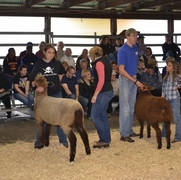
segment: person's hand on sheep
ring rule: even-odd
[[[142,91],[144,89],[144,85],[139,81],[136,81],[135,83],[137,87],[141,89]]]

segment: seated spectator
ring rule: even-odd
[[[33,54],[32,50],[32,46],[27,46],[26,50],[26,54],[22,57],[21,61],[21,65],[22,64],[27,66],[27,72],[30,73],[31,73],[32,69],[33,69],[34,65],[38,60],[38,57],[34,54]]]
[[[155,63],[151,64],[148,64],[148,66],[145,73],[144,71],[141,76],[141,82],[144,82],[148,84],[151,88],[151,94],[154,96],[161,96],[162,84],[159,80],[155,72],[155,67],[156,67]]]
[[[77,79],[78,80],[82,78],[81,74],[82,72],[82,70],[89,69],[91,73],[91,77],[93,77],[93,73],[91,68],[88,68],[88,65],[87,60],[83,59],[79,61],[80,65],[80,69],[77,70],[75,75]]]
[[[7,108],[11,108],[10,99],[9,94],[11,93],[11,89],[9,84],[7,80],[3,74],[1,72],[0,74],[0,99],[3,103],[6,109]],[[7,112],[7,118],[11,118],[11,111],[7,111],[6,114]]]
[[[145,54],[146,46],[144,42],[144,38],[146,38],[142,35],[140,33],[137,39],[137,43],[136,44],[138,45],[139,49],[139,54],[138,52],[139,57],[143,56]]]
[[[8,51],[8,53],[5,58],[3,62],[3,68],[4,74],[6,78],[9,83],[10,87],[12,87],[12,79],[14,75],[17,71],[19,66],[20,66],[20,62],[16,56],[16,53],[14,48],[9,48]]]
[[[69,66],[71,66],[75,67],[75,61],[71,55],[72,55],[72,50],[70,48],[66,48],[64,55],[60,60],[62,62],[66,61],[67,62]]]
[[[46,45],[47,44],[43,41],[41,41],[39,45],[39,51],[37,51],[35,55],[39,58],[43,58],[44,57],[44,53],[43,52]]]
[[[69,67],[65,75],[62,77],[61,84],[63,88],[62,89],[62,97],[65,98],[69,98],[74,99],[79,101],[82,106],[84,110],[85,112],[87,107],[88,101],[85,97],[82,97],[79,93],[79,87],[78,82],[75,76],[75,72],[76,72],[75,68],[73,66],[69,66]]]
[[[154,64],[155,68],[156,69],[154,69],[158,79],[159,79],[160,82],[162,82],[162,76],[157,65],[157,63],[156,59],[152,58],[149,58],[148,61],[148,67],[150,63],[151,64]]]
[[[63,56],[64,56],[64,52],[63,47],[64,49],[64,43],[61,41],[59,41],[57,45],[57,52],[56,59],[60,61]]]
[[[116,73],[116,78],[120,77],[119,76],[119,69],[117,61],[114,60],[109,63],[111,63],[112,71],[113,69]]]
[[[116,77],[116,73],[113,69],[111,79],[111,83],[113,87],[114,95],[112,99],[110,100],[107,110],[108,117],[110,117],[113,112],[112,102],[113,104],[113,102],[117,102],[118,104],[118,105],[115,109],[115,114],[118,114],[119,112],[119,81]]]
[[[85,59],[87,62],[87,67],[90,68],[90,60],[88,56],[88,50],[87,49],[83,49],[83,50],[80,56],[78,56],[76,63],[76,70],[79,70],[80,68],[80,60]]]
[[[93,79],[92,79],[90,70],[86,69],[83,69],[81,73],[82,79],[81,79],[77,82],[79,82],[79,89],[80,95],[88,99],[87,112],[87,118],[90,119],[91,117],[91,108],[92,106],[91,99],[94,93]]]
[[[145,72],[146,69],[145,68],[144,60],[143,59],[139,59],[138,61],[137,72],[136,77],[137,75],[137,80],[141,81],[141,75],[144,71]]]
[[[114,50],[115,59],[117,62],[117,53],[120,48],[123,44],[121,39],[119,38],[116,39],[116,44],[114,46],[115,50],[114,48],[115,52]]]
[[[62,64],[65,70],[65,74],[67,71],[69,66],[67,62],[65,61],[63,62],[62,63]]]
[[[28,73],[27,72],[27,66],[25,65],[21,65],[18,70],[18,71],[13,78],[13,93],[14,91],[13,97],[21,102],[29,108],[31,109],[32,105],[34,102],[34,98],[31,91],[30,90],[30,77]],[[33,112],[29,111],[32,116]]]
[[[151,58],[155,59],[155,57],[152,53],[152,49],[149,47],[147,47],[144,54],[139,58],[144,60],[145,68],[147,68],[148,64],[148,59]]]
[[[20,63],[22,58],[26,53],[26,50],[25,50],[21,52],[20,51],[19,59]],[[33,49],[33,43],[32,42],[28,42],[26,45],[26,48],[28,46],[32,46]]]

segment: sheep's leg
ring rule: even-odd
[[[89,143],[88,135],[84,127],[82,126],[75,126],[75,127],[79,133],[83,141],[85,148],[86,153],[87,155],[91,154]]]
[[[39,147],[36,147],[40,149],[41,148],[43,148],[44,144],[44,122],[42,121],[41,123],[37,124],[38,126],[40,137],[40,142]]]
[[[75,135],[71,129],[63,132],[67,135],[67,136],[69,140],[70,144],[70,157],[69,161],[71,162],[75,160],[74,159],[76,154],[76,145],[77,139]],[[62,129],[64,130],[63,126]]]
[[[45,146],[49,146],[49,138],[51,126],[50,124],[46,124],[45,131],[45,143],[44,141]]]
[[[156,123],[152,124],[152,127],[155,129],[157,138],[158,148],[159,149],[163,148],[162,147],[162,142],[161,129],[160,129],[157,121]]]
[[[144,126],[144,122],[140,119],[138,117],[138,120],[140,124],[140,138],[143,138],[143,134]]]
[[[151,128],[149,123],[147,123],[147,138],[150,138],[151,136]]]
[[[170,139],[171,132],[170,127],[170,122],[164,122],[165,127],[166,131],[166,135],[167,147],[165,148],[170,149],[171,146]]]

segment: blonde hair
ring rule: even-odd
[[[102,56],[103,54],[102,48],[98,46],[95,46],[89,50],[89,57],[90,55],[91,59],[94,59],[96,57]]]
[[[63,61],[62,64],[64,66],[69,66],[67,62],[68,61]]]
[[[81,76],[82,78],[86,78],[84,77],[88,74],[86,73],[90,73],[90,70],[86,69],[84,69],[83,71],[82,69]]]

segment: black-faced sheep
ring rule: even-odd
[[[148,138],[151,137],[150,130],[150,125],[155,129],[157,138],[158,148],[159,149],[163,148],[162,147],[162,135],[161,130],[159,127],[159,123],[162,122],[163,122],[165,126],[166,132],[167,149],[170,149],[171,144],[170,143],[170,134],[171,136],[170,124],[172,120],[172,111],[169,102],[164,98],[151,95],[150,88],[145,83],[145,85],[143,90],[139,90],[139,94],[135,105],[135,113],[138,120],[140,124],[140,138],[144,137],[143,136],[144,121],[146,121],[148,122],[147,131],[148,134],[147,135]]]
[[[49,146],[49,139],[50,129],[51,125],[61,126],[64,132],[67,136],[69,140],[70,146],[70,162],[74,160],[76,152],[76,142],[77,140],[75,135],[73,131],[72,130],[73,126],[78,131],[83,141],[85,148],[86,153],[87,155],[91,153],[89,144],[88,135],[84,127],[84,113],[82,107],[78,101],[72,99],[60,98],[54,98],[47,95],[47,88],[48,84],[45,77],[42,75],[37,75],[34,81],[36,86],[35,96],[34,109],[34,115],[40,134],[40,143],[39,148],[42,148],[44,146]],[[44,122],[48,123],[47,124],[45,131],[44,130]]]

